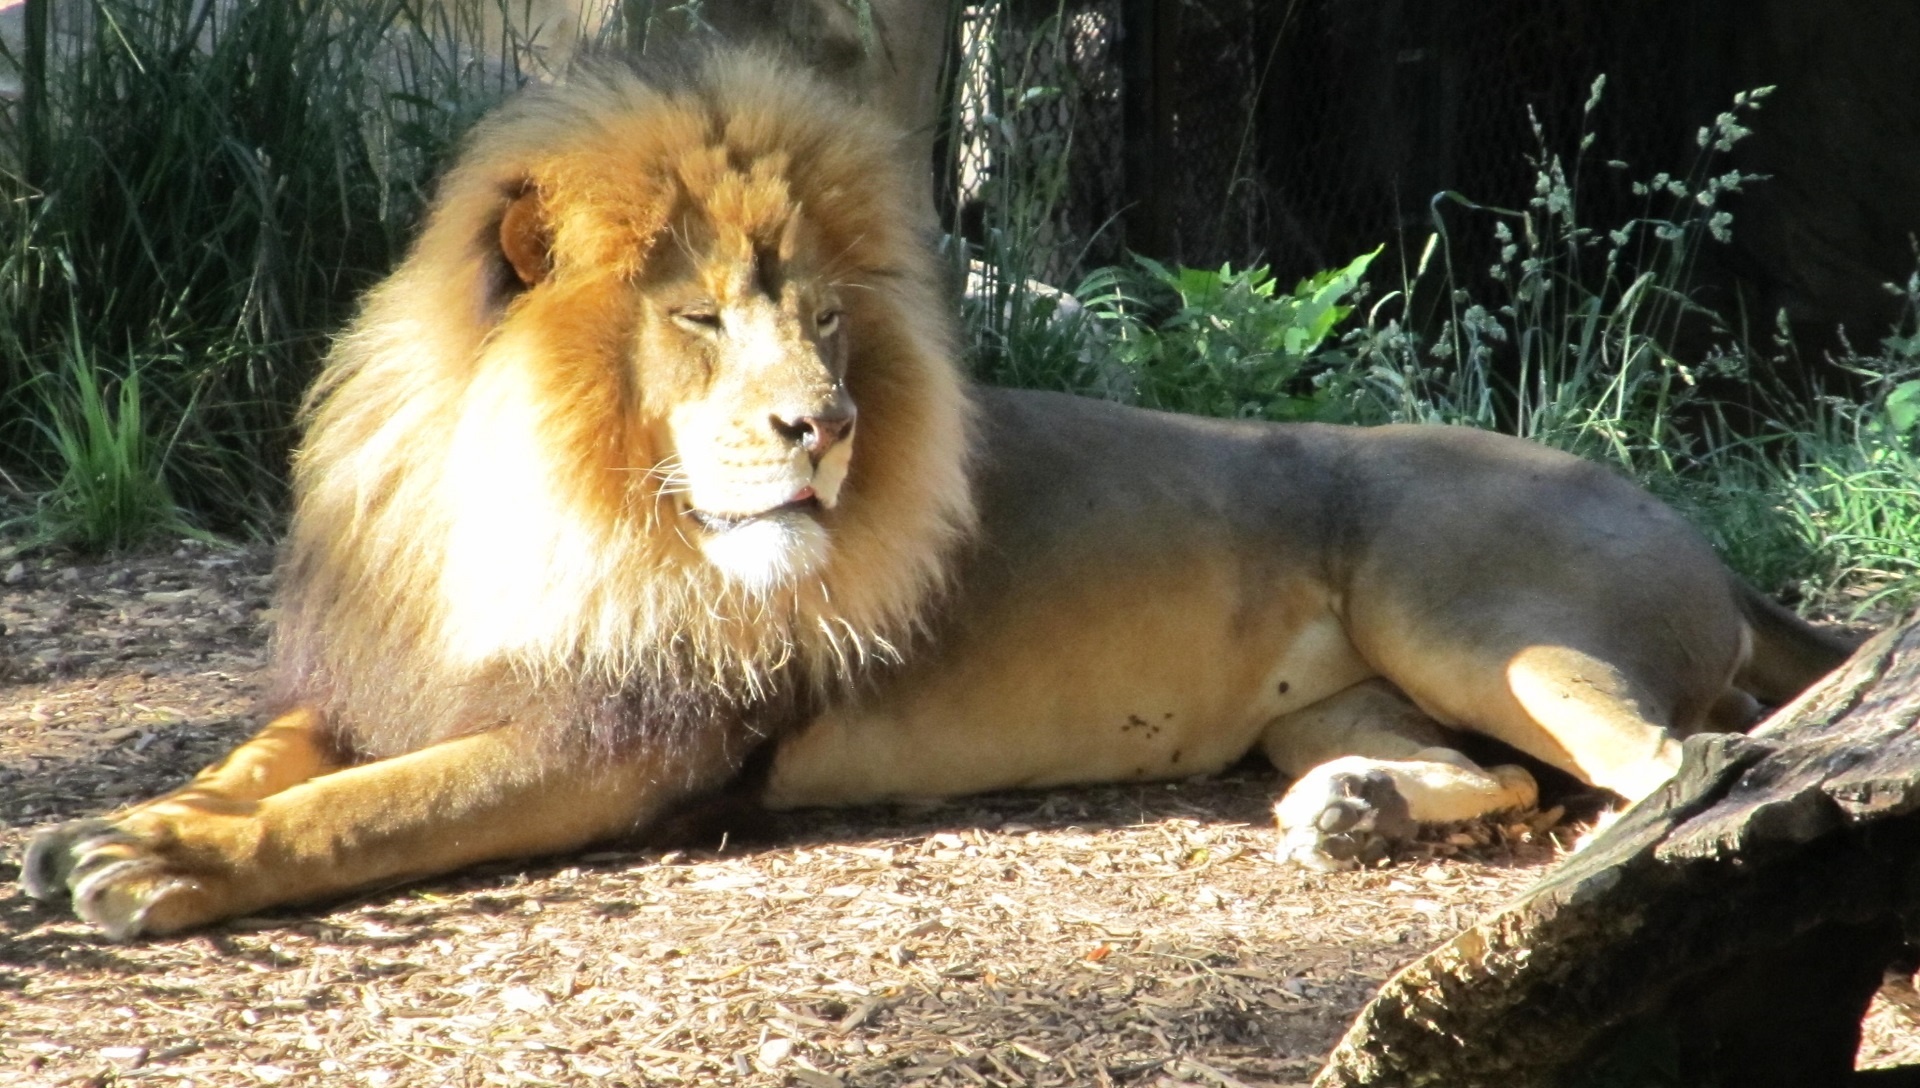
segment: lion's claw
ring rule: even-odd
[[[23,891],[32,898],[49,902],[65,900],[69,895],[70,876],[74,869],[78,845],[112,830],[111,824],[101,819],[86,819],[63,824],[41,831],[29,843],[22,864],[20,883]]]
[[[133,835],[100,818],[67,823],[42,832],[30,842],[22,865],[21,886],[28,896],[44,901],[72,900],[76,914],[118,941],[160,930],[171,930],[175,925],[155,926],[155,910],[178,902],[182,896],[201,890],[197,881],[171,870],[166,862]]]
[[[1394,848],[1412,839],[1418,830],[1407,803],[1390,774],[1377,771],[1317,773],[1302,778],[1274,808],[1282,835],[1278,857],[1317,871],[1342,871],[1386,859]]]
[[[74,909],[80,917],[98,927],[114,940],[125,940],[151,931],[154,912],[172,900],[199,890],[196,882],[168,871],[156,858],[122,858],[95,865],[73,885]]]

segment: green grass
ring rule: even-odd
[[[163,536],[204,536],[186,520],[170,493],[164,470],[169,449],[157,441],[145,416],[140,371],[136,367],[119,376],[105,374],[78,338],[69,343],[64,372],[41,375],[34,389],[45,411],[38,422],[61,467],[50,488],[40,496],[32,521],[42,542],[59,542],[86,551],[116,550]]]
[[[50,37],[46,82],[12,104],[0,145],[0,282],[0,461],[21,481],[69,494],[72,476],[36,480],[35,467],[72,461],[50,404],[38,391],[85,359],[88,373],[124,372],[125,382],[104,381],[100,404],[121,431],[135,422],[166,438],[172,454],[154,465],[169,493],[203,522],[231,531],[271,523],[280,498],[291,415],[331,332],[349,316],[355,297],[395,262],[458,132],[519,81],[524,41],[511,36],[483,50],[482,15],[513,8],[509,0],[341,0],[225,5],[188,0],[90,0],[81,19]],[[54,538],[85,548],[127,539],[59,529]],[[137,389],[138,412],[125,412],[128,386]],[[84,342],[67,335],[76,319]]]
[[[1920,274],[1903,287],[1908,314],[1901,330],[1883,339],[1876,352],[1863,356],[1853,352],[1841,361],[1867,382],[1865,399],[1822,398],[1808,411],[1809,423],[1790,434],[1790,454],[1763,462],[1772,474],[1768,490],[1783,497],[1778,509],[1793,536],[1808,543],[1814,557],[1808,579],[1815,594],[1852,596],[1856,608],[1884,611],[1920,604],[1920,334]]]
[[[1702,378],[1753,379],[1746,334],[1691,300],[1693,270],[1704,245],[1730,237],[1731,216],[1719,203],[1756,179],[1736,171],[1715,174],[1716,157],[1747,133],[1740,120],[1758,109],[1767,91],[1742,94],[1734,109],[1701,134],[1702,155],[1691,170],[1627,183],[1645,202],[1640,214],[1618,227],[1601,231],[1577,222],[1578,193],[1597,170],[1624,176],[1626,164],[1588,162],[1589,136],[1570,164],[1550,153],[1536,121],[1535,193],[1523,209],[1491,208],[1449,191],[1434,198],[1434,232],[1419,263],[1346,340],[1356,362],[1374,378],[1383,403],[1392,417],[1495,428],[1616,464],[1634,475],[1678,472],[1706,446],[1726,440],[1715,404],[1700,391]],[[1456,268],[1454,234],[1490,222],[1496,261],[1486,269]],[[1684,326],[1695,340],[1717,342],[1722,348],[1705,359],[1684,360],[1673,351]],[[1424,336],[1404,315],[1440,314],[1438,328]],[[1604,81],[1596,81],[1586,108],[1589,115],[1598,107]]]

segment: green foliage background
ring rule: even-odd
[[[75,470],[60,434],[91,433],[93,443],[139,442],[148,449],[93,462],[156,477],[129,489],[168,494],[206,526],[236,532],[268,523],[280,498],[291,415],[331,332],[346,319],[357,296],[395,262],[456,135],[518,82],[524,40],[483,51],[483,4],[398,0],[314,0],[226,5],[187,0],[92,0],[47,38],[46,76],[12,104],[0,182],[0,455],[29,488],[49,484],[52,508],[71,511],[100,489],[96,472]],[[73,536],[58,517],[43,530],[76,544],[125,543],[150,529]]]

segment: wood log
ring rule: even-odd
[[[1747,735],[1711,734],[1689,738],[1679,774],[1510,905],[1396,974],[1364,1009],[1315,1081],[1316,1088],[1726,1085],[1731,1086],[1920,1085],[1920,1067],[1857,1074],[1853,1069],[1865,1007],[1920,926],[1920,616],[1871,640],[1841,669]]]

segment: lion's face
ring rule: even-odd
[[[846,384],[848,319],[839,290],[821,274],[805,225],[796,217],[784,224],[772,246],[737,231],[715,232],[702,223],[683,224],[656,263],[642,292],[635,358],[640,390],[674,390],[671,406],[657,419],[654,443],[662,484],[703,554],[732,579],[757,590],[815,571],[827,556],[832,517],[856,447],[858,410]]]
[[[642,462],[627,466],[669,510],[679,534],[734,585],[760,594],[818,572],[832,552],[833,520],[854,455],[858,409],[848,382],[850,313],[815,226],[789,192],[786,156],[774,155],[745,171],[718,154],[693,154],[671,175],[638,180],[628,206],[668,206],[667,216],[638,224],[595,208],[556,215],[536,178],[501,218],[500,247],[527,296],[505,317],[506,325],[546,326],[544,343],[579,342],[579,308],[548,305],[548,299],[588,292],[614,300],[592,310],[626,329],[589,338],[625,396],[627,449]],[[616,189],[625,179],[610,179],[602,191]]]

